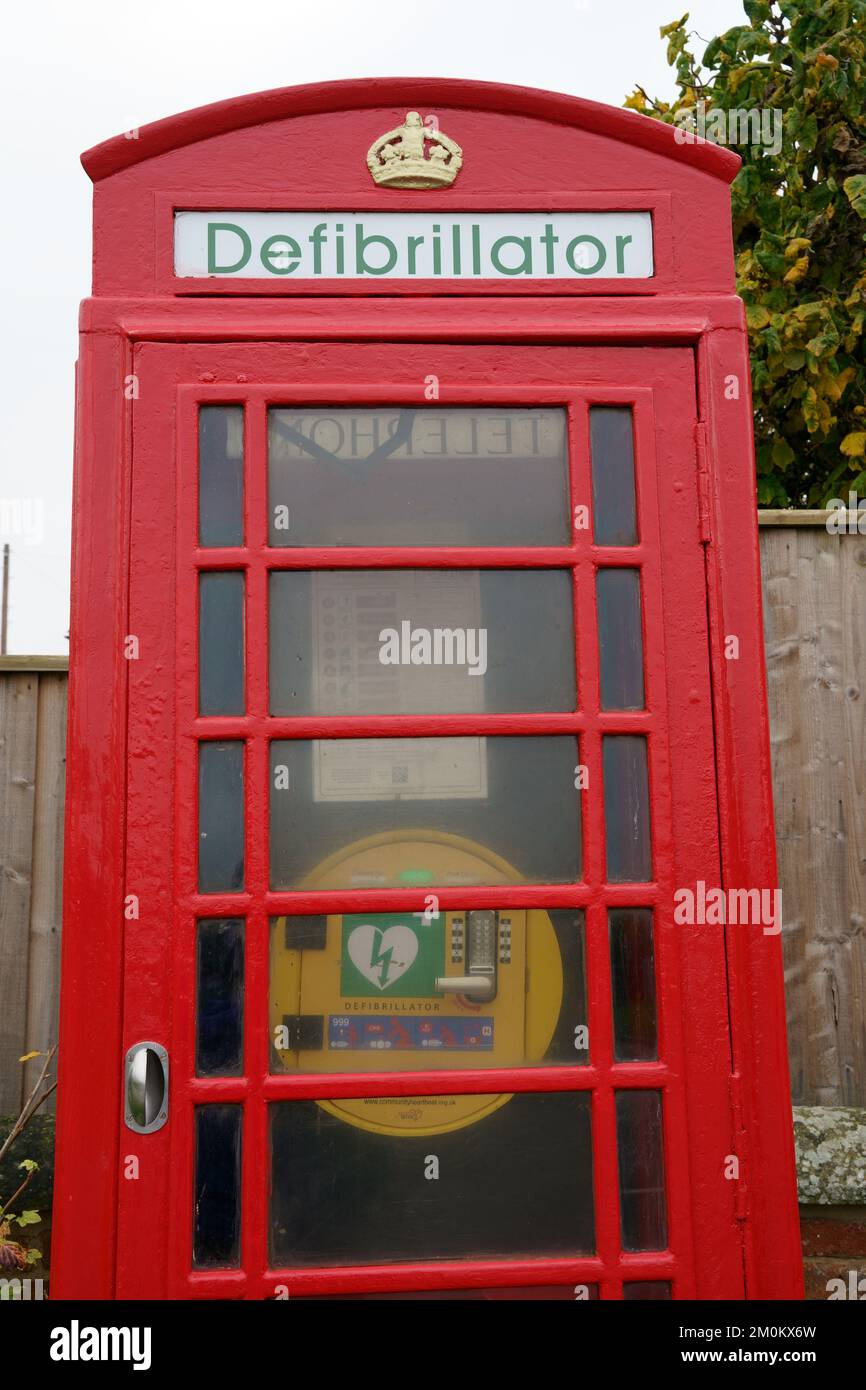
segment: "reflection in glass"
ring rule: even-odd
[[[197,923],[197,1003],[196,1074],[200,1076],[231,1076],[243,1074],[244,922],[240,919],[203,919]]]
[[[243,545],[243,449],[244,411],[242,406],[215,405],[199,407],[199,544],[206,547]]]
[[[234,1104],[212,1104],[195,1107],[195,1181],[193,1219],[193,1264],[195,1268],[238,1267],[240,1260],[240,1216],[241,1130],[242,1106]]]
[[[287,1101],[270,1104],[271,1142],[270,1252],[272,1267],[361,1264],[432,1259],[565,1256],[590,1253],[595,1250],[589,1093],[553,1093],[385,1098],[344,1102]],[[438,1179],[425,1181],[424,1173],[431,1154],[438,1160]]]
[[[580,876],[580,794],[574,787],[578,754],[577,741],[570,736],[485,737],[299,740],[275,740],[271,745],[270,812],[270,870],[272,887],[374,888],[434,885],[467,886],[513,882],[518,874],[533,882],[575,882]]]
[[[656,994],[653,949],[653,915],[650,909],[634,908],[620,908],[609,910],[615,1061],[644,1061],[657,1060]]]
[[[371,714],[572,711],[576,705],[571,580],[566,570],[352,570],[272,572],[270,578],[270,707],[272,714]]]
[[[203,892],[236,891],[244,887],[244,745],[242,741],[204,742],[199,744],[199,890]]]
[[[199,574],[199,713],[204,716],[244,714],[244,693],[244,575],[242,571],[212,571]]]
[[[413,911],[272,918],[271,926],[270,1018],[272,1072],[361,1072],[586,1064],[588,1052],[583,913],[575,910],[524,910],[442,910],[429,917]]]
[[[621,1235],[623,1250],[629,1252],[665,1249],[667,1242],[667,1225],[662,1128],[662,1099],[659,1090],[623,1090],[616,1093],[617,1137],[620,1195]]]
[[[590,409],[594,539],[596,544],[617,546],[634,545],[637,541],[632,412],[630,407],[595,406]]]
[[[644,708],[643,643],[642,645],[639,571],[635,569],[606,568],[597,571],[597,612],[599,647],[601,708],[605,710],[635,710]]]
[[[648,776],[646,738],[642,736],[615,735],[603,737],[603,776],[604,784],[607,875],[609,882],[626,882],[649,881],[652,873]]]
[[[420,408],[294,406],[269,410],[269,542],[272,546],[365,545],[566,545],[570,539],[567,487],[566,414],[563,408],[447,406],[433,404]]]

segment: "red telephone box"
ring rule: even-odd
[[[794,1298],[802,1295],[779,942],[746,336],[734,285],[728,190],[737,156],[633,114],[542,91],[427,79],[345,82],[266,92],[183,114],[109,141],[83,156],[95,188],[93,295],[81,309],[60,1093],[52,1291],[59,1297],[164,1299],[321,1297]]]

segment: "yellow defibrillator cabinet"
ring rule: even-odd
[[[567,1033],[563,1039],[564,954],[580,949],[575,933],[558,932],[550,913],[540,910],[440,910],[436,895],[427,896],[425,911],[280,917],[272,924],[271,1011],[275,1070],[310,1073],[511,1067],[551,1061],[551,1053],[570,1043],[569,1062],[581,1048],[583,1016],[564,1020]],[[443,856],[447,851],[449,872],[457,865],[467,878],[494,884],[519,882],[519,875],[498,855],[464,837],[420,829],[401,835],[379,834],[359,840],[320,864],[303,887],[327,891],[350,876],[375,878],[386,871],[389,881],[436,883],[443,881]],[[330,1100],[320,1103],[349,1123],[387,1134],[437,1133],[471,1123],[507,1102],[511,1096],[464,1096]]]

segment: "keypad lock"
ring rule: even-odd
[[[466,914],[465,943],[465,958],[466,974],[458,976],[438,977],[435,982],[436,992],[462,994],[480,1001],[489,1001],[495,998],[497,987],[497,969],[500,941],[499,919],[496,910],[473,910]],[[452,925],[451,945],[452,949],[452,963],[458,960],[456,949],[460,939],[455,921]]]

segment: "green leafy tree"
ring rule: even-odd
[[[851,490],[866,497],[866,123],[866,0],[743,0],[747,22],[711,40],[698,64],[692,50],[687,15],[661,29],[679,92],[672,103],[653,99],[639,86],[624,104],[631,109],[733,145],[744,162],[731,188],[738,291],[747,305],[754,404],[759,504],[765,506],[821,506]],[[773,111],[781,121],[781,140],[766,140]],[[749,144],[763,118],[765,139]]]

